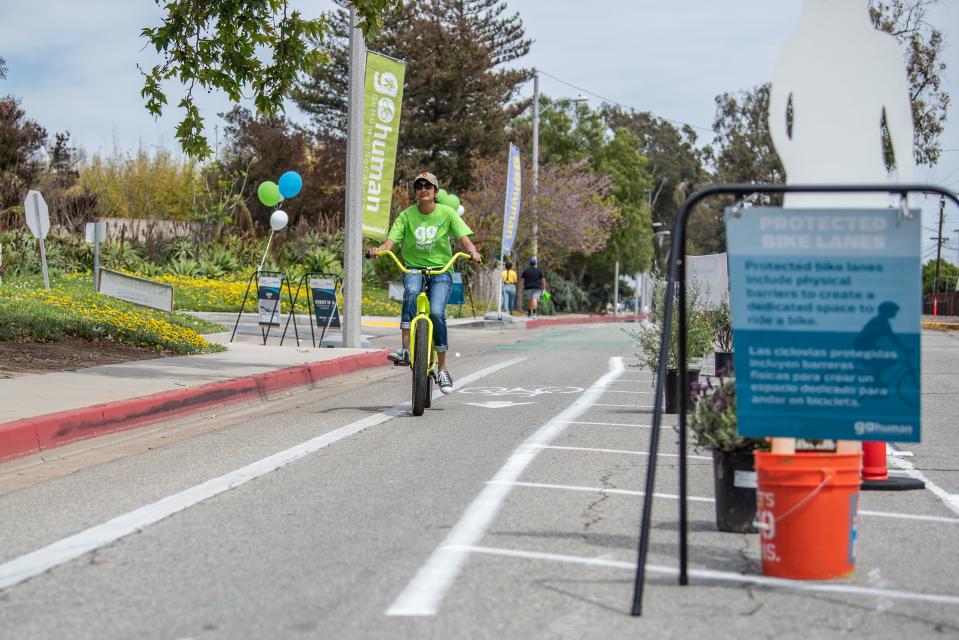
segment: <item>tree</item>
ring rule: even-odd
[[[197,187],[197,176],[196,165],[193,161],[179,159],[168,150],[160,149],[152,153],[141,147],[136,153],[124,154],[117,150],[110,156],[95,155],[80,171],[79,185],[98,197],[101,216],[106,217],[188,220],[192,218],[194,194]]]
[[[940,152],[939,141],[950,97],[941,89],[940,80],[946,66],[942,59],[942,34],[925,21],[926,8],[935,0],[873,0],[869,14],[876,27],[893,35],[903,47],[909,83],[914,125],[914,154],[917,164],[935,164]],[[767,119],[770,85],[766,83],[746,92],[722,94],[716,98],[717,110],[713,126],[715,137],[708,157],[713,163],[717,180],[724,182],[781,182],[784,178],[784,170],[770,140]],[[887,167],[893,167],[892,149],[888,137],[884,135]]]
[[[0,213],[6,213],[12,208],[20,208],[27,190],[35,185],[44,168],[43,152],[47,139],[47,132],[42,126],[27,117],[18,100],[11,95],[0,99]]]
[[[98,199],[93,192],[79,184],[80,169],[84,161],[84,153],[71,145],[69,132],[54,133],[54,140],[46,149],[47,164],[38,177],[37,187],[43,194],[49,206],[51,216],[59,226],[71,230],[79,229],[83,223],[93,220],[97,217]]]
[[[626,112],[617,107],[603,105],[601,113],[609,127],[615,130],[627,129],[639,139],[641,153],[648,159],[647,171],[651,179],[650,189],[647,194],[647,200],[653,221],[663,223],[665,228],[671,228],[679,206],[687,193],[693,192],[705,182],[707,175],[702,165],[702,155],[696,145],[697,135],[688,124],[679,129],[671,123],[648,112]],[[677,203],[677,195],[683,197]]]
[[[473,157],[497,157],[506,146],[506,124],[517,108],[510,104],[521,83],[529,77],[529,71],[502,66],[523,57],[530,47],[518,15],[504,16],[505,5],[496,0],[413,0],[389,12],[381,33],[368,41],[368,49],[407,61],[398,150],[398,176],[411,176],[426,168],[436,173],[447,190],[460,191],[474,185]],[[318,67],[293,95],[298,105],[311,115],[318,130],[343,136],[346,124],[348,21],[344,7],[325,16],[331,27],[328,52],[330,64]]]
[[[782,183],[785,179],[785,170],[773,146],[768,126],[770,83],[765,83],[749,91],[743,91],[738,94],[726,93],[716,97],[717,110],[713,128],[716,135],[713,147],[705,152],[713,165],[717,178],[722,182],[745,183],[763,182],[768,183]]]
[[[205,158],[212,153],[203,131],[205,125],[193,98],[193,88],[222,90],[236,103],[247,89],[252,91],[258,115],[272,115],[283,111],[282,100],[290,94],[298,74],[308,72],[324,61],[324,54],[313,45],[322,40],[328,28],[324,19],[304,20],[298,11],[288,11],[288,0],[155,0],[165,11],[162,26],[142,28],[141,33],[163,59],[144,74],[144,84],[141,94],[146,100],[146,109],[158,118],[162,113],[168,98],[161,88],[163,81],[175,78],[186,87],[186,94],[177,105],[186,113],[177,128],[176,136],[185,152],[197,158]],[[380,27],[382,14],[397,0],[353,0],[364,33],[373,33]],[[260,54],[269,56],[271,62],[262,61]]]
[[[952,292],[957,290],[957,280],[959,280],[959,268],[945,260],[940,260],[939,284],[938,293]],[[930,260],[923,265],[922,269],[923,295],[932,295],[934,291],[936,264],[936,260]]]
[[[343,204],[342,185],[345,179],[345,148],[342,140],[326,136],[317,137],[295,127],[282,116],[255,116],[246,108],[236,107],[225,116],[227,143],[223,153],[223,166],[229,174],[246,176],[242,197],[254,219],[265,222],[273,209],[262,206],[256,195],[256,187],[265,180],[276,181],[281,174],[288,170],[297,171],[303,179],[303,190],[284,210],[290,215],[291,228],[303,217],[318,227],[330,230],[343,228]]]
[[[605,248],[611,232],[620,218],[619,210],[608,201],[611,178],[595,175],[584,161],[570,165],[551,164],[541,168],[537,209],[539,213],[539,256],[544,266],[554,270],[559,270],[572,253],[590,254],[601,251]],[[464,218],[474,232],[476,242],[491,243],[498,247],[502,231],[506,174],[505,158],[485,159],[477,158],[474,165],[475,189],[462,192],[460,196],[465,208]],[[513,254],[518,264],[522,256],[527,255],[532,223],[529,216],[524,213],[520,218]],[[529,212],[532,194],[530,189],[524,187],[520,207],[521,212]],[[532,167],[528,162],[523,166],[523,185],[530,185]]]
[[[593,160],[604,145],[609,134],[609,129],[597,112],[591,109],[586,104],[574,103],[569,99],[555,100],[541,95],[539,113],[539,143],[540,163],[544,165],[550,163],[569,164],[583,160]],[[510,125],[510,136],[513,141],[521,146],[531,149],[532,143],[532,118],[531,109],[527,109],[522,116],[515,119]]]
[[[4,58],[0,56],[0,79],[6,79],[7,69],[6,62]]]
[[[620,273],[634,273],[648,269],[652,256],[652,228],[647,197],[652,187],[652,179],[648,172],[649,160],[642,154],[640,139],[628,129],[618,129],[614,136],[597,154],[596,171],[601,175],[609,175],[612,181],[611,200],[620,210],[620,219],[612,233],[604,251],[590,255],[589,271],[598,273],[608,281],[607,275],[613,271],[613,265],[617,260],[620,264]]]
[[[935,165],[940,154],[939,138],[944,128],[950,97],[941,87],[941,77],[946,68],[942,55],[942,33],[926,21],[926,11],[935,0],[884,0],[870,4],[870,17],[876,27],[893,35],[904,49],[913,115],[915,143],[914,150],[916,164]],[[885,135],[885,153],[887,166],[893,167],[894,159],[890,142]]]

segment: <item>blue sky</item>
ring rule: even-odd
[[[776,51],[796,23],[802,8],[802,0],[738,0],[729,3],[712,0],[634,0],[630,2],[553,0],[506,0],[509,12],[519,12],[533,45],[530,53],[521,63],[633,108],[708,129],[712,122],[716,94],[750,88],[771,78]],[[8,78],[0,83],[0,93],[20,97],[28,114],[51,132],[69,130],[75,142],[90,154],[157,146],[175,149],[174,127],[179,115],[172,109],[157,122],[145,110],[139,92],[143,84],[136,64],[148,67],[157,59],[139,36],[140,28],[158,24],[162,12],[152,0],[1,0],[0,53],[8,61]],[[936,167],[919,169],[918,179],[959,191],[959,0],[943,0],[929,12],[930,22],[944,32],[947,71],[942,84],[954,98],[941,146],[946,150]],[[197,96],[212,136],[217,114],[231,107],[224,96],[214,94]],[[580,91],[544,75],[540,91],[553,97],[573,96]],[[959,211],[947,206],[946,232],[953,236],[948,256],[955,261],[959,249],[953,229],[959,228]],[[332,6],[329,0],[291,0],[291,5],[311,17]],[[937,207],[931,202],[924,206],[924,225],[934,231]],[[288,113],[296,121],[307,120],[292,104]],[[170,85],[168,95],[175,105],[178,88]],[[704,141],[712,138],[711,131],[697,130]],[[925,253],[935,243],[925,238]]]

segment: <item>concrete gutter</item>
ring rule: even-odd
[[[323,379],[365,369],[390,365],[385,349],[371,352],[293,366],[272,371],[223,380],[189,388],[170,390],[154,394],[20,419],[0,424],[0,462],[46,451],[53,448],[81,440],[170,420],[224,405],[263,400],[295,387],[309,387]]]

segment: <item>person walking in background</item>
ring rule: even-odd
[[[515,302],[517,290],[516,287],[518,277],[516,271],[512,268],[512,264],[510,260],[506,258],[501,275],[503,284],[502,303],[502,308],[512,315],[515,306]]]
[[[536,318],[537,314],[539,300],[546,288],[546,281],[544,273],[537,266],[537,259],[534,257],[529,260],[528,266],[524,270],[521,275],[523,282],[523,295],[526,300],[527,312],[527,316],[531,318]]]

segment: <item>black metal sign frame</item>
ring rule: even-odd
[[[771,184],[719,184],[699,191],[688,197],[679,210],[672,232],[668,284],[667,284],[655,397],[646,476],[631,615],[639,617],[642,613],[642,598],[645,579],[645,564],[648,553],[653,495],[663,408],[663,402],[674,298],[678,307],[678,340],[679,380],[687,380],[687,322],[685,270],[686,252],[686,227],[691,210],[703,200],[716,195],[733,195],[739,200],[752,194],[824,193],[887,193],[900,196],[904,208],[908,193],[932,193],[944,196],[959,207],[959,198],[953,193],[938,186],[915,184],[889,185],[793,185]],[[680,585],[688,585],[687,458],[687,439],[686,420],[688,393],[679,393],[679,573],[678,580]]]
[[[317,346],[314,329],[314,307],[315,301],[313,297],[312,289],[309,285],[309,279],[312,277],[320,277],[332,280],[334,284],[334,308],[322,330],[320,340],[320,346],[322,346],[322,342],[328,329],[330,328],[334,314],[338,311],[338,305],[337,294],[342,290],[342,277],[334,273],[322,272],[307,272],[300,279],[295,293],[293,297],[293,305],[297,301],[302,287],[306,286],[307,304],[310,320],[311,336],[313,347]],[[285,336],[290,321],[288,317],[287,323],[283,335]],[[299,344],[299,339],[297,335],[297,344]],[[315,322],[319,322],[318,317]]]
[[[278,276],[281,278],[280,289],[280,294],[275,301],[273,312],[270,319],[275,315],[282,296],[283,283],[285,282],[290,300],[290,317],[295,317],[295,311],[292,294],[292,287],[288,278],[285,272],[262,270],[258,270],[253,272],[250,277],[231,337],[230,342],[232,343],[235,337],[249,293],[254,281],[256,281],[258,287],[258,280],[261,275],[274,276]],[[266,325],[265,331],[262,324],[260,327],[264,346],[267,342],[270,331],[273,324],[271,323]],[[295,319],[294,320],[294,329],[298,345],[299,339]],[[280,346],[283,342],[283,337],[281,337]],[[289,317],[286,324],[289,325]],[[283,335],[285,338],[285,329]]]

